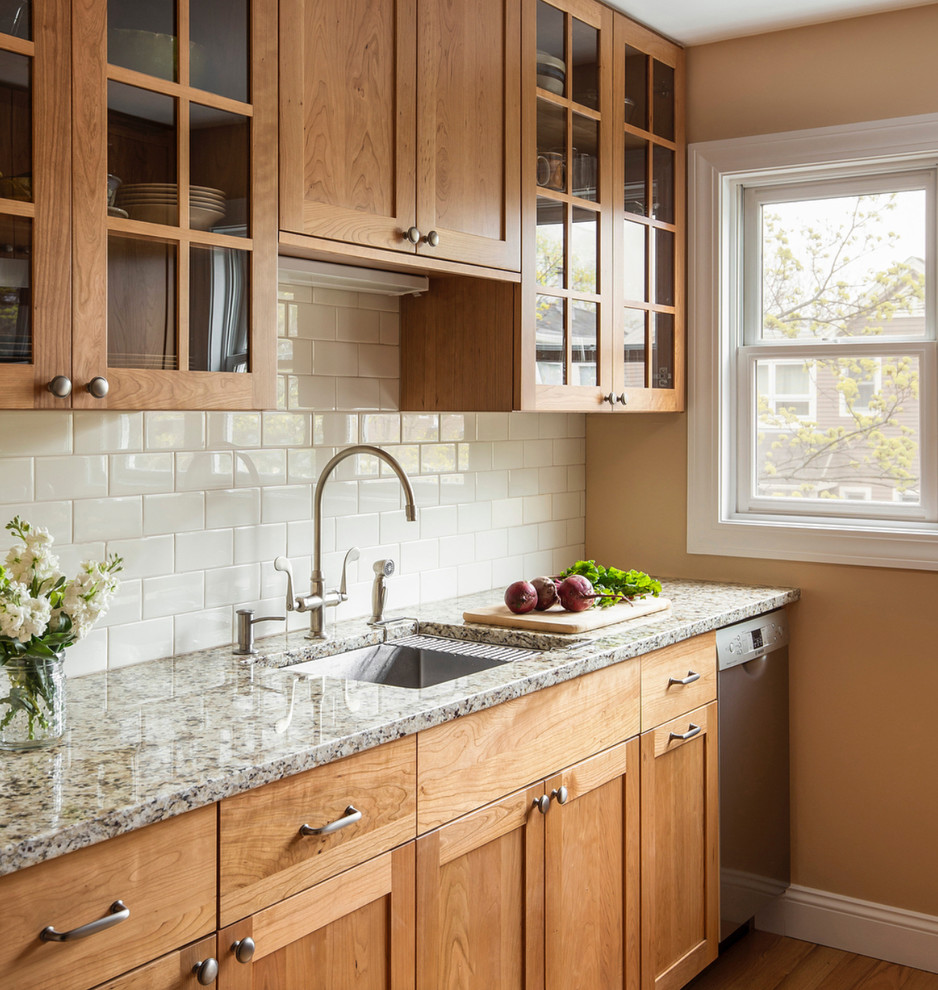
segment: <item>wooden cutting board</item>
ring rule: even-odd
[[[650,597],[637,601],[632,605],[620,604],[604,609],[594,608],[577,613],[556,608],[541,612],[535,611],[520,615],[512,613],[504,604],[485,606],[463,613],[464,621],[544,632],[579,634],[590,632],[596,629],[626,621],[667,609],[671,604],[669,599],[662,597]]]

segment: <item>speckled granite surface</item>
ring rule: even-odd
[[[500,600],[495,591],[425,606],[415,612],[422,633],[539,648],[546,652],[533,659],[517,661],[426,689],[414,690],[326,677],[297,677],[288,664],[380,639],[359,619],[339,625],[334,642],[313,647],[298,633],[258,640],[263,659],[246,663],[225,647],[73,679],[68,683],[69,725],[65,741],[52,751],[21,753],[0,752],[0,875],[5,874],[260,785],[562,681],[796,601],[797,590],[674,580],[663,581],[663,594],[673,601],[670,609],[576,638],[462,623],[464,609]],[[393,627],[392,638],[413,631],[413,622]]]

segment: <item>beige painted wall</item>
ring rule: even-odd
[[[686,415],[595,415],[587,418],[587,553],[603,562],[638,567],[656,574],[801,586],[804,600],[792,609],[791,713],[793,734],[793,881],[800,884],[938,916],[938,844],[935,839],[938,806],[938,573],[686,554]],[[696,141],[938,111],[938,3],[920,8],[692,48],[688,52],[689,132]]]

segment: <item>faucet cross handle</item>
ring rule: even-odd
[[[348,551],[345,556],[343,563],[341,582],[339,590],[339,594],[342,601],[347,600],[347,569],[350,562],[357,561],[360,557],[360,549],[356,547],[352,547]]]
[[[274,569],[285,573],[287,577],[286,602],[286,609],[289,611],[294,611],[296,607],[296,601],[294,595],[294,581],[291,561],[286,557],[281,555],[275,558],[274,563]]]

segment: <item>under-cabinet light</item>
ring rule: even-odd
[[[282,257],[279,259],[278,278],[280,283],[292,285],[308,285],[392,296],[419,295],[428,290],[429,278],[422,276],[322,262],[302,258]]]

